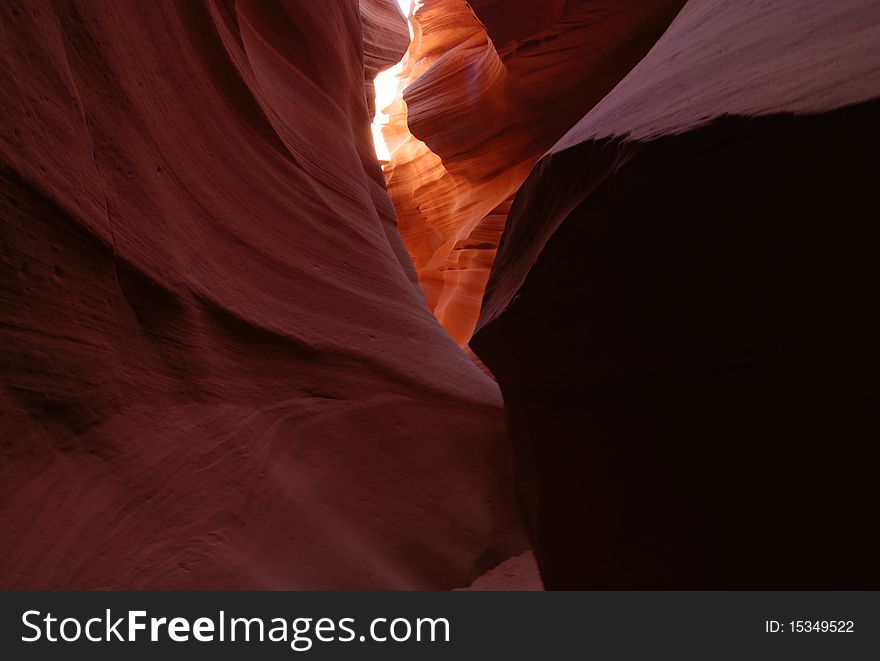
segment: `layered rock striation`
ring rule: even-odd
[[[439,589],[466,586],[495,564],[525,549],[508,485],[505,435],[498,389],[449,338],[426,307],[373,151],[363,79],[394,56],[379,50],[404,24],[401,17],[380,21],[379,2],[216,0],[205,2],[12,2],[0,5],[2,118],[0,133],[0,350],[4,376],[0,398],[0,586],[7,588]]]
[[[680,0],[608,2],[604,0],[531,0],[516,2],[445,0],[425,0],[417,5],[411,17],[413,39],[398,75],[398,95],[385,111],[390,116],[382,132],[390,154],[384,173],[397,211],[401,236],[411,255],[430,308],[455,340],[464,345],[470,337],[479,312],[480,300],[513,194],[528,174],[534,162],[615,85],[652,46],[684,2]]]
[[[375,114],[375,103],[376,95],[374,80],[378,74],[399,62],[408,48],[410,41],[408,23],[399,6],[392,0],[358,0],[362,27],[365,86],[365,90],[369,113],[372,118]]]

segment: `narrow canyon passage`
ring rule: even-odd
[[[877,392],[867,375],[879,366],[872,338],[879,329],[863,302],[874,297],[879,277],[868,252],[878,241],[871,217],[880,74],[880,10],[865,0],[829,4],[780,0],[751,3],[699,0],[683,3],[508,3],[439,1],[421,3],[410,18],[412,41],[383,104],[381,160],[403,240],[415,264],[429,306],[459,345],[470,343],[501,385],[515,454],[518,487],[544,580],[549,588],[852,587],[880,584],[873,533],[863,525],[876,501],[870,473],[879,456],[863,430],[876,428]],[[830,458],[824,450],[829,443],[844,450]]]
[[[388,189],[397,213],[399,232],[415,265],[429,307],[457,343],[466,346],[476,323],[482,296],[513,197],[537,159],[587,112],[647,52],[684,3],[680,0],[601,2],[595,0],[499,3],[493,0],[427,0],[415,3],[399,0],[402,13],[407,16],[411,42],[402,60],[377,76],[377,112],[373,130]]]
[[[613,588],[852,588],[880,586],[871,521],[876,510],[878,325],[871,312],[877,289],[875,163],[880,141],[880,4],[871,0],[234,0],[11,0],[0,4],[0,564],[2,589],[451,590]]]

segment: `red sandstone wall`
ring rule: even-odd
[[[524,548],[508,489],[501,403],[497,389],[451,341],[424,305],[373,151],[364,88],[364,44],[376,43],[376,34],[363,35],[357,2],[226,0],[203,2],[12,1],[0,5],[0,113],[0,356],[3,368],[0,395],[0,586],[7,588],[448,588],[467,585],[485,570]],[[367,68],[384,60],[368,47]]]

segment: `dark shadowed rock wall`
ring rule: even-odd
[[[876,518],[878,452],[878,323],[872,306],[878,289],[877,157],[880,140],[880,6],[870,1],[823,2],[691,0],[642,62],[540,161],[516,196],[489,281],[472,348],[499,379],[515,447],[519,493],[547,588],[878,588]]]

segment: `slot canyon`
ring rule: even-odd
[[[0,585],[2,589],[452,590],[880,588],[876,534],[880,326],[872,312],[878,284],[877,155],[880,151],[880,3],[870,0],[518,0],[11,0],[0,4],[0,358]]]

